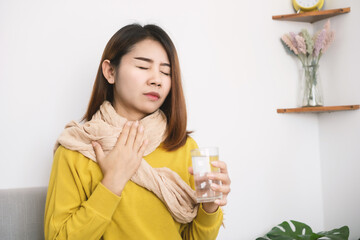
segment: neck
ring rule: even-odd
[[[117,113],[118,114],[123,117],[130,121],[135,121],[140,120],[146,116],[146,114],[140,113],[141,112],[131,111],[127,111],[125,107],[121,106],[122,105],[116,102],[118,101],[114,101],[112,104],[114,108]]]

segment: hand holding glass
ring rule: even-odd
[[[219,168],[212,166],[211,161],[219,161],[218,147],[211,147],[207,148],[201,148],[195,149],[191,151],[194,178],[195,182],[196,197],[198,203],[203,202],[212,202],[223,197],[221,192],[217,192],[211,189],[211,184],[213,183],[221,185],[221,181],[217,180],[212,180],[208,179],[207,175],[212,172],[216,173],[221,172]]]

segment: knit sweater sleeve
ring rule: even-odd
[[[223,219],[223,213],[220,207],[216,212],[212,213],[208,213],[202,208],[201,204],[198,211],[198,214],[194,220],[189,224],[185,228],[182,234],[182,238],[188,240],[197,240],[204,239],[209,240],[216,239]]]
[[[90,163],[79,153],[68,150],[60,146],[55,153],[51,175],[47,194],[44,225],[45,240],[54,239],[85,239],[89,240],[96,239],[100,239],[111,220],[113,214],[119,203],[121,198],[114,194],[100,183],[96,186],[94,190],[90,191],[90,186],[83,186],[82,182],[82,178],[79,174],[79,168],[88,168]]]

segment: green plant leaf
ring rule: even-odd
[[[349,228],[346,226],[344,226],[338,229],[334,229],[330,231],[325,231],[317,233],[318,234],[322,236],[322,237],[326,237],[331,240],[348,240],[349,234]]]
[[[307,225],[303,223],[292,220],[289,222],[291,222],[295,229],[295,231],[292,229],[289,223],[285,221],[275,227],[265,235],[263,239],[280,240],[314,240],[318,239],[323,236],[312,232],[314,231]],[[261,238],[258,240],[262,240]]]

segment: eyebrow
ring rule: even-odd
[[[155,62],[151,59],[143,57],[136,57],[133,59],[141,60],[147,62],[152,63]],[[171,67],[170,64],[166,63],[161,63],[160,66],[166,66]]]

